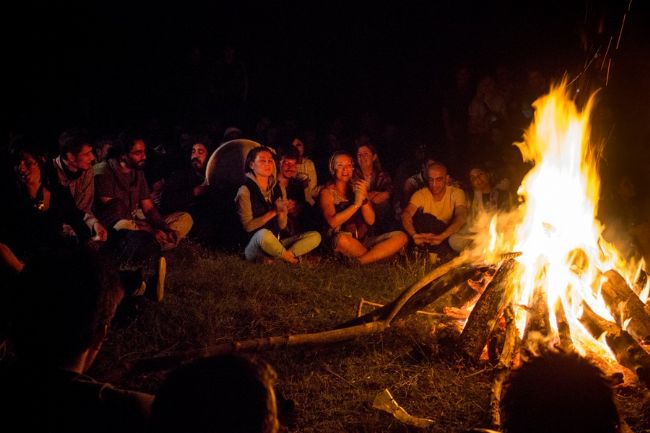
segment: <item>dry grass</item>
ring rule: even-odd
[[[344,266],[335,261],[326,261],[316,266],[302,266],[249,264],[234,254],[212,253],[191,244],[184,244],[168,256],[169,269],[165,301],[159,304],[143,299],[132,301],[122,308],[101,356],[93,368],[92,374],[99,379],[107,379],[127,387],[155,391],[165,373],[122,375],[114,366],[136,359],[203,347],[233,340],[325,330],[354,317],[360,298],[386,303],[428,271],[422,263],[410,260],[378,264],[363,268]],[[387,414],[371,408],[374,396],[385,388],[389,389],[397,401],[412,415],[435,419],[429,432],[461,432],[467,429],[488,424],[489,393],[491,369],[483,367],[474,367],[438,354],[439,345],[430,331],[434,324],[431,318],[416,316],[398,324],[385,333],[346,343],[314,348],[293,348],[263,353],[263,357],[274,365],[280,376],[278,387],[286,397],[294,400],[297,408],[295,422],[284,430],[299,432],[396,432],[423,431],[403,425]],[[619,400],[635,433],[648,432],[648,420],[643,418],[643,397],[638,389],[627,387],[627,391],[619,394]]]

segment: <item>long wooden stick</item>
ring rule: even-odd
[[[169,355],[139,360],[135,362],[132,368],[135,371],[151,371],[171,368],[186,361],[198,358],[206,357],[235,352],[247,352],[265,350],[271,350],[286,347],[302,345],[316,345],[326,343],[333,343],[345,341],[367,335],[383,332],[388,326],[384,321],[363,324],[353,327],[325,331],[314,333],[297,334],[293,335],[265,337],[220,344],[199,349],[176,353]]]
[[[409,302],[413,297],[435,280],[440,279],[456,268],[462,268],[448,280],[441,281],[439,286],[435,287],[434,300],[439,297],[438,293],[443,294],[475,272],[475,267],[465,266],[469,260],[467,256],[462,255],[436,268],[407,289],[393,302],[366,315],[348,322],[331,330],[313,333],[267,337],[221,344],[200,349],[135,361],[130,370],[137,371],[150,371],[171,368],[189,360],[201,357],[213,356],[225,353],[235,352],[269,350],[284,347],[303,345],[327,344],[349,340],[363,336],[382,332],[389,327],[395,318],[410,314],[426,306],[426,302],[432,302],[430,295],[415,299],[420,302]]]

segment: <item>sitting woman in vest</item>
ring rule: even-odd
[[[333,179],[321,190],[320,197],[321,212],[329,227],[327,233],[334,251],[357,260],[361,264],[368,264],[396,254],[409,242],[407,237],[402,231],[394,231],[374,236],[368,236],[368,228],[374,224],[376,218],[372,203],[368,198],[368,182],[363,179],[352,182],[354,168],[352,156],[344,152],[335,152],[330,159],[329,169]]]
[[[246,175],[245,183],[239,189],[235,200],[237,204],[239,217],[243,230],[248,234],[248,241],[244,253],[247,260],[252,261],[260,259],[264,261],[279,258],[290,263],[299,263],[298,257],[308,253],[314,249],[320,244],[321,238],[319,232],[311,231],[280,239],[279,232],[287,226],[289,208],[286,193],[276,182],[275,173],[275,163],[272,150],[264,146],[251,149],[247,156],[245,165]]]

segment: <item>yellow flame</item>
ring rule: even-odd
[[[615,249],[601,239],[602,226],[596,219],[600,182],[595,154],[589,142],[590,132],[589,119],[594,100],[593,95],[581,111],[570,97],[565,81],[534,103],[535,116],[521,143],[516,143],[525,161],[532,162],[534,166],[524,179],[518,191],[523,203],[520,209],[524,217],[516,230],[514,246],[510,250],[523,252],[519,260],[523,265],[523,273],[518,283],[518,304],[531,305],[533,292],[537,286],[543,288],[546,293],[552,327],[556,330],[554,307],[560,301],[564,308],[576,348],[581,352],[588,350],[593,353],[595,340],[585,331],[579,321],[583,302],[604,319],[614,321],[600,294],[603,273],[620,261]],[[519,328],[523,334],[527,313],[525,309],[519,309],[517,317]],[[608,348],[603,348],[604,352],[611,353]]]

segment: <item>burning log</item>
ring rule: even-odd
[[[503,343],[496,370],[496,374],[491,387],[490,400],[490,411],[493,426],[498,427],[501,425],[501,417],[500,413],[503,385],[507,377],[516,356],[518,344],[518,332],[513,308],[510,304],[505,310],[503,314],[506,324]]]
[[[537,286],[534,291],[531,306],[527,309],[528,313],[526,325],[523,338],[524,342],[528,340],[532,333],[539,333],[543,335],[550,335],[550,320],[546,292],[541,286]]]
[[[605,333],[605,341],[614,354],[618,362],[623,366],[631,370],[636,374],[640,381],[650,388],[650,356],[635,340],[629,333],[620,328],[617,324],[607,321],[599,316],[583,302],[583,315],[579,320],[596,339]]]
[[[602,294],[608,308],[619,326],[624,327],[624,322],[629,321],[625,327],[628,332],[637,340],[645,344],[650,344],[650,316],[646,310],[647,308],[634,292],[627,284],[624,278],[617,271],[610,270],[605,273],[607,280],[602,284],[601,289]]]
[[[571,336],[571,331],[562,302],[559,298],[554,308],[556,321],[560,343],[560,347],[566,352],[574,352],[574,347],[573,342]]]
[[[472,312],[460,336],[460,353],[470,359],[474,360],[478,360],[490,336],[506,306],[510,303],[513,295],[512,283],[514,270],[518,265],[514,259],[508,259],[501,266],[479,299]]]

